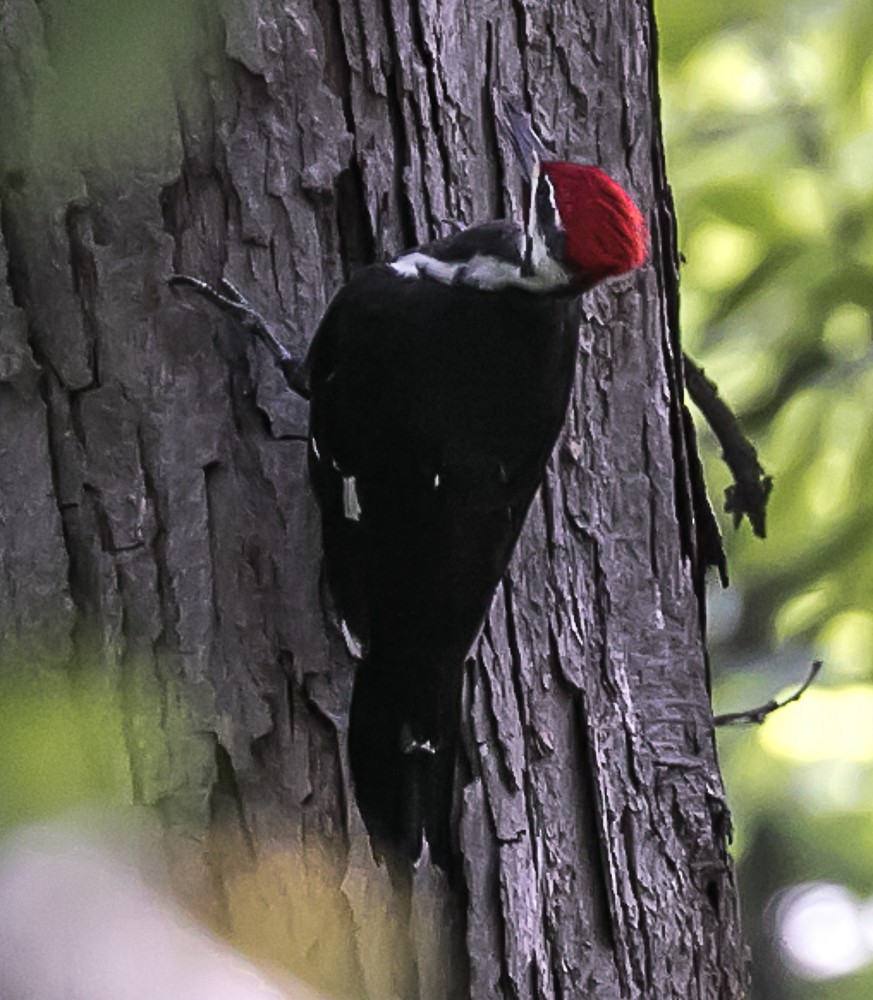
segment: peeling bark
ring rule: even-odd
[[[320,985],[373,997],[737,999],[745,981],[725,798],[717,765],[706,677],[701,580],[713,552],[711,512],[700,491],[695,446],[683,416],[672,204],[661,153],[652,12],[641,0],[532,2],[525,0],[300,0],[184,4],[183,50],[156,67],[148,120],[128,122],[132,142],[104,148],[87,129],[65,145],[44,121],[64,81],[56,1],[19,0],[2,11],[0,87],[10,136],[3,140],[0,318],[0,619],[6,663],[99,663],[126,713],[133,797],[189,839],[186,856],[209,888],[213,914],[228,932],[278,961],[297,956]],[[321,614],[318,520],[305,475],[306,404],[288,394],[262,346],[242,343],[219,317],[185,309],[165,285],[172,271],[230,280],[285,327],[288,346],[303,348],[332,294],[356,268],[461,225],[519,210],[519,180],[494,127],[490,94],[499,85],[522,93],[543,136],[559,157],[600,164],[632,192],[652,223],[652,266],[588,294],[573,402],[559,446],[467,672],[459,818],[468,892],[450,897],[439,872],[424,864],[404,894],[371,862],[350,797],[343,745],[353,666]],[[322,923],[301,920],[298,907],[316,897]]]

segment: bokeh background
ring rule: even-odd
[[[754,955],[755,1000],[870,1000],[873,994],[873,357],[870,340],[873,299],[873,4],[868,0],[657,0],[668,171],[678,203],[684,344],[731,401],[775,481],[765,542],[723,520],[733,585],[710,594],[711,636],[718,712],[754,706],[801,683],[813,659],[822,658],[825,671],[802,700],[772,717],[761,727],[720,733],[719,744],[735,825],[734,846],[744,898],[744,921]],[[701,426],[711,493],[718,505],[728,478],[711,435]]]

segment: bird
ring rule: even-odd
[[[349,716],[349,756],[358,807],[377,852],[417,858],[426,836],[431,857],[446,868],[455,854],[450,818],[464,664],[507,566],[564,420],[574,378],[580,322],[579,296],[603,280],[641,266],[647,255],[646,227],[640,212],[625,191],[596,166],[538,160],[533,165],[528,219],[485,222],[364,269],[342,288],[331,303],[312,342],[307,363],[310,394],[309,471],[321,509],[325,568],[339,623],[359,661]]]
[[[508,564],[565,418],[576,368],[582,295],[604,280],[641,267],[649,254],[646,222],[630,195],[598,166],[551,159],[520,111],[510,104],[501,122],[529,180],[523,218],[486,221],[362,269],[337,292],[324,314],[302,364],[291,358],[235,288],[224,282],[224,301],[266,339],[292,387],[310,399],[308,470],[321,513],[324,566],[331,614],[357,663],[349,715],[348,752],[356,802],[377,859],[418,859],[426,839],[430,858],[448,871],[458,858],[451,818],[464,665]],[[197,282],[177,275],[180,284]]]

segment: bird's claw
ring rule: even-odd
[[[222,277],[219,282],[219,290],[198,278],[181,274],[175,274],[170,277],[168,282],[171,287],[186,287],[190,288],[231,316],[247,330],[259,338],[267,347],[280,364],[294,359],[274,334],[265,319],[254,309],[246,298],[230,281]]]
[[[267,347],[281,370],[289,388],[303,398],[308,400],[308,379],[305,364],[291,354],[274,333],[270,325],[250,303],[240,290],[224,277],[220,278],[218,289],[198,278],[182,274],[174,274],[167,280],[171,288],[185,287],[191,289],[231,317],[245,330],[259,339]]]
[[[238,288],[223,276],[219,282],[220,287],[226,298],[251,312],[254,312],[249,301]]]

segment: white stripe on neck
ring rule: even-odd
[[[564,288],[570,284],[570,274],[563,266],[548,255],[542,237],[537,233],[534,237],[531,261],[534,273],[523,275],[520,265],[496,257],[476,254],[470,261],[446,262],[417,251],[402,256],[388,266],[402,277],[414,280],[427,276],[445,285],[456,283],[473,286],[485,291],[498,291],[508,287],[514,287],[535,292],[547,292]]]

